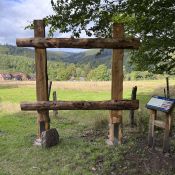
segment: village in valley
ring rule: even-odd
[[[0,73],[0,81],[6,80],[10,80],[23,81],[31,80],[35,80],[35,78],[28,75],[24,73]]]

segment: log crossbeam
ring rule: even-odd
[[[49,110],[135,110],[139,108],[139,100],[111,100],[107,101],[40,101],[32,103],[26,103],[28,102],[22,103],[21,104],[21,110],[26,111],[33,111],[38,110],[36,111]]]
[[[138,49],[140,45],[140,43],[139,39],[132,38],[124,39],[103,38],[83,38],[79,39],[71,38],[44,38],[37,37],[33,38],[18,38],[16,41],[17,46],[20,47],[26,47],[45,48],[75,48],[90,49],[94,48],[119,49]]]

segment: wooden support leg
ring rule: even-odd
[[[169,116],[170,114],[169,125],[170,129],[170,133],[169,136],[172,137],[172,133],[173,123],[173,116],[170,112]]]
[[[122,130],[122,111],[111,111],[110,115],[109,128],[109,140],[111,145],[120,144],[122,144],[122,139],[123,135]]]
[[[53,93],[53,101],[57,101],[57,94],[55,90]],[[58,116],[58,110],[53,110],[53,116],[56,117]]]
[[[36,91],[37,101],[47,101],[49,100],[48,95],[48,84],[47,65],[47,56],[46,49],[44,48],[35,48],[35,58],[36,76]],[[44,130],[46,130],[50,129],[50,124],[49,111],[45,110],[47,111],[38,111],[38,133],[38,138],[42,137],[41,136],[41,132]],[[34,33],[35,37],[45,37],[45,28],[44,21],[42,20],[35,20],[34,23]]]
[[[132,128],[136,125],[134,117],[134,110],[130,110],[129,116],[130,120],[130,124]],[[132,88],[131,100],[136,100],[137,92],[137,86],[136,86]]]
[[[155,110],[150,110],[151,115],[150,113],[149,123],[149,127],[148,140],[148,146],[153,147],[154,147],[154,129],[155,125],[154,124],[157,113],[157,111]]]
[[[166,114],[165,129],[164,137],[163,144],[163,152],[169,152],[170,150],[170,137],[169,139],[170,131],[171,117],[171,115],[170,114]]]
[[[121,100],[123,97],[123,64],[124,50],[120,49],[113,49],[112,64],[112,75],[111,94],[111,98],[114,100]],[[110,143],[115,144],[121,144],[122,142],[122,111],[111,111],[110,118],[110,122],[109,139]],[[123,24],[113,24],[113,38],[122,39],[124,38],[124,28]]]

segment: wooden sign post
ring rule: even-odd
[[[147,104],[146,106],[149,110],[150,108],[149,128],[148,137],[148,144],[150,147],[154,147],[155,145],[155,141],[154,143],[155,137],[154,131],[156,126],[164,129],[163,148],[163,152],[169,152],[170,148],[170,138],[172,123],[172,114],[171,114],[174,104],[175,100],[173,99],[157,96],[153,96]],[[157,111],[160,111],[165,113],[165,121],[158,120],[157,117]]]
[[[124,50],[122,49],[113,49],[112,62],[112,77],[111,94],[111,98],[114,100],[121,100],[123,97],[123,64]],[[109,123],[109,144],[121,144],[122,142],[122,111],[118,111],[114,110],[116,111],[111,111]],[[120,39],[119,40],[124,38],[124,28],[123,24],[113,24],[113,38],[118,39]]]
[[[37,101],[49,101],[48,94],[48,84],[47,65],[47,57],[46,48],[35,48],[35,56],[36,74],[36,91]],[[48,130],[50,127],[50,121],[48,109],[43,111],[38,111],[38,116],[37,120],[38,124],[38,137],[40,138],[42,132]],[[45,37],[45,28],[44,21],[42,20],[34,20],[34,35],[36,38],[39,37]]]

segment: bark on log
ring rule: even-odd
[[[166,97],[169,98],[170,98],[170,94],[169,85],[169,79],[170,78],[166,77],[166,93],[167,91]]]
[[[57,94],[55,90],[53,93],[53,101],[57,101]],[[53,110],[53,115],[54,117],[58,117],[58,111],[57,110]]]
[[[129,119],[130,117],[130,124],[133,129],[134,125],[136,125],[134,117],[134,110],[130,110]],[[136,100],[137,92],[137,86],[136,86],[132,88],[131,99],[132,100]]]
[[[39,48],[35,48],[35,60],[36,78],[36,93],[37,101],[45,101],[49,100],[48,95],[48,84],[47,65],[47,56],[46,49]],[[38,127],[38,137],[40,137],[42,132],[43,131],[47,130],[50,128],[50,124],[49,111],[41,111],[43,112],[38,111],[38,121],[37,119]],[[45,37],[45,25],[43,21],[44,20],[34,20],[34,36],[37,37]]]
[[[139,101],[137,100],[110,100],[108,101],[40,101],[33,103],[21,103],[21,110],[28,111],[32,111],[36,110],[40,111],[45,110],[129,110],[133,109],[134,110],[138,109],[139,105]]]
[[[96,48],[118,49],[138,49],[140,45],[140,43],[139,39],[132,38],[126,39],[121,39],[103,38],[83,38],[79,39],[69,38],[42,38],[36,37],[38,38],[18,38],[16,41],[17,46],[20,47],[27,47],[46,48],[83,48],[87,49]]]
[[[123,66],[124,50],[122,49],[113,49],[112,60],[112,73],[111,92],[111,96],[112,100],[119,100],[123,99]],[[114,144],[121,144],[122,142],[122,111],[111,111],[109,123],[109,140]],[[124,38],[124,28],[123,24],[118,24],[114,23],[113,26],[113,38],[119,40],[125,39]]]
[[[48,93],[48,99],[50,99],[50,94],[52,86],[52,81],[49,82]]]

